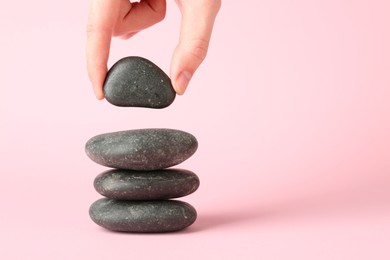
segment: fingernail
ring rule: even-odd
[[[184,71],[180,73],[176,80],[175,88],[176,92],[180,95],[184,94],[185,91],[188,85],[190,80],[191,80],[192,74],[187,71]]]

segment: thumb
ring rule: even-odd
[[[175,49],[172,59],[170,73],[174,89],[180,95],[184,93],[192,76],[206,57],[212,30],[216,16],[220,8],[221,2],[220,0],[176,0],[182,15],[181,22],[179,43]]]

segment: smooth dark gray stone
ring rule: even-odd
[[[97,192],[106,197],[114,199],[125,200],[158,200],[183,197],[192,193],[198,189],[200,183],[197,175],[190,171],[182,169],[170,169],[151,171],[134,171],[118,169],[114,169],[102,173],[95,178],[94,185]]]
[[[170,78],[157,66],[147,59],[139,57],[127,57],[120,60],[111,67],[107,74],[104,85],[104,92],[106,100],[112,104],[117,106],[128,107],[163,108],[168,106],[174,101],[176,94],[172,86]]]
[[[133,170],[155,170],[167,168],[178,164],[184,161],[194,154],[198,145],[196,138],[192,135],[181,130],[167,129],[139,129],[102,134],[91,138],[86,144],[86,153],[95,162],[104,166],[115,168]]]
[[[132,201],[118,200],[103,198],[93,203],[90,208],[89,213],[91,218],[96,224],[112,231],[131,232],[141,232],[145,233],[158,232],[169,232],[181,230],[189,226],[195,222],[197,215],[196,210],[189,204],[184,202],[172,200],[148,201]]]

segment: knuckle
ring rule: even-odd
[[[218,11],[220,9],[221,5],[221,0],[204,0],[204,4],[213,9],[213,10],[217,10]]]
[[[159,22],[163,20],[165,18],[166,14],[166,3],[165,1],[161,1],[159,6],[155,9],[156,13],[157,22]]]
[[[96,32],[96,26],[94,24],[90,23],[88,23],[86,27],[86,32],[87,34],[91,34],[95,32]]]
[[[166,1],[158,1],[154,2],[146,2],[149,6],[153,13],[154,22],[156,23],[161,21],[165,18],[166,14]]]
[[[161,11],[156,14],[156,18],[157,22],[161,22],[163,19],[164,21],[164,19],[166,15],[166,11],[164,10],[162,11]]]
[[[199,60],[202,61],[206,58],[208,49],[208,45],[209,45],[208,41],[204,40],[193,40],[190,46],[189,51],[190,54]]]

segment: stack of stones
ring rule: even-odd
[[[86,145],[86,153],[95,162],[101,165],[113,168],[98,175],[93,183],[97,192],[106,197],[98,200],[91,205],[89,213],[95,223],[109,230],[127,232],[169,232],[181,230],[189,226],[195,222],[197,215],[196,211],[190,204],[177,200],[171,200],[188,195],[196,191],[199,186],[199,178],[191,171],[175,168],[169,168],[186,160],[194,154],[198,146],[196,138],[192,135],[180,130],[160,128],[156,129],[140,129],[101,134],[90,139]],[[116,106],[159,108],[167,107],[174,101],[175,94],[168,76],[152,62],[140,57],[127,57],[117,62],[108,72],[104,86],[105,96],[108,101]]]

